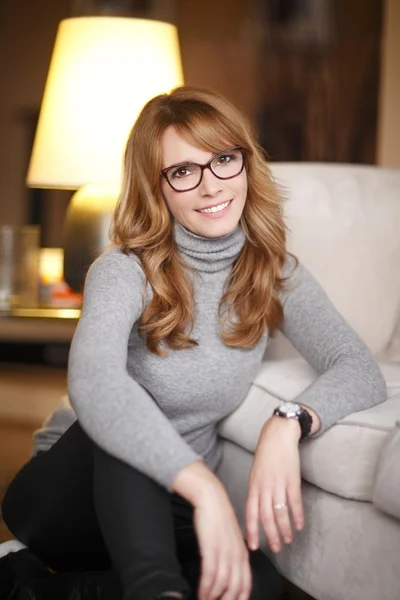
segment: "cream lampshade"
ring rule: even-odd
[[[120,184],[124,149],[129,132],[144,104],[151,98],[184,83],[177,30],[172,24],[142,19],[101,16],[72,18],[62,21],[59,26],[48,75],[26,183],[32,187],[79,190],[72,198],[66,217],[64,243],[64,263],[65,278],[75,290],[81,288],[87,267],[109,242],[108,231]]]

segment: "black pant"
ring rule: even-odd
[[[52,569],[60,573],[86,571],[108,572],[115,581],[115,600],[149,600],[167,591],[182,590],[188,597],[195,598],[200,570],[200,559],[193,521],[193,507],[179,495],[170,493],[151,479],[124,463],[107,454],[91,441],[77,422],[47,451],[35,457],[20,470],[7,491],[2,507],[4,521],[12,533],[25,544]],[[253,580],[252,600],[277,600],[282,592],[281,579],[274,566],[262,552],[250,552]]]

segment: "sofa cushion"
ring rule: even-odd
[[[381,510],[390,515],[400,519],[400,421],[399,421],[395,430],[386,439],[380,454],[375,477],[373,492],[373,503]]]
[[[380,365],[388,386],[388,400],[370,409],[351,414],[341,420],[333,427],[321,435],[303,442],[300,447],[302,475],[304,479],[326,491],[348,498],[372,502],[375,473],[380,453],[385,441],[400,417],[400,366],[385,364]],[[220,435],[231,441],[254,453],[263,424],[272,413],[279,400],[292,400],[314,381],[317,375],[303,358],[284,361],[272,361],[264,363],[243,404],[220,425]]]
[[[400,234],[400,170],[355,165],[297,164],[274,163],[271,167],[275,179],[281,186],[287,199],[284,206],[285,220],[288,227],[288,248],[297,256],[316,278],[325,290],[338,310],[359,334],[374,354],[385,360],[395,360],[393,353],[399,353],[399,343],[393,339],[400,316]]]

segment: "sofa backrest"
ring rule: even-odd
[[[372,166],[314,163],[273,163],[271,166],[274,178],[285,196],[285,218],[288,228],[288,247],[313,274],[325,290],[338,310],[359,334],[377,357],[391,360],[396,343],[394,338],[400,315],[400,170],[386,169]]]

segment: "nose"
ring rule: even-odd
[[[199,186],[199,191],[201,196],[208,197],[212,197],[217,195],[222,189],[222,180],[218,179],[212,172],[210,168],[206,168],[203,172],[203,176],[201,182]]]

